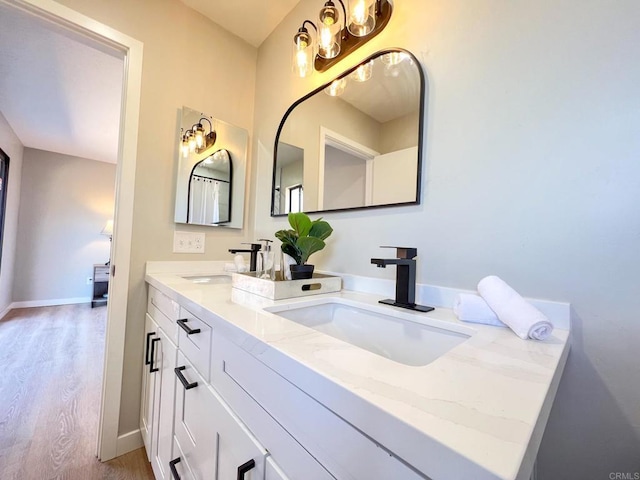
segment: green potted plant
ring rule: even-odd
[[[288,213],[288,219],[291,229],[281,230],[277,231],[275,235],[282,243],[281,249],[283,253],[289,255],[296,263],[290,266],[292,279],[307,279],[312,278],[314,266],[306,263],[312,254],[322,250],[325,246],[325,240],[332,234],[333,230],[329,224],[321,218],[312,221],[306,213],[301,212],[297,213]]]

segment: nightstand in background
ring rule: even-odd
[[[108,300],[107,296],[109,281],[109,273],[110,265],[97,264],[93,266],[93,296],[91,304],[92,308],[99,306],[106,305]]]

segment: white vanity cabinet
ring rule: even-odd
[[[145,345],[143,367],[143,386],[141,402],[141,418],[140,425],[145,447],[157,480],[167,480],[171,478],[169,463],[173,454],[173,450],[174,382],[174,370],[176,363],[177,347],[175,343],[176,333],[174,326],[178,311],[178,305],[156,289],[150,289],[149,301],[145,325]]]
[[[174,365],[166,371],[163,357],[160,377],[145,373],[144,386],[150,393],[144,393],[141,427],[151,431],[150,437],[151,458],[156,478],[164,479],[269,480],[355,480],[388,479],[416,480],[426,478],[395,457],[381,445],[363,434],[323,405],[228,339],[223,332],[224,321],[209,312],[205,318],[199,318],[181,305],[176,320],[177,351],[163,329],[172,327],[155,325],[151,316],[147,318],[149,333],[155,329],[160,336],[145,337],[156,355],[173,355]],[[171,420],[167,421],[165,408],[171,406]],[[150,295],[160,293],[150,286]],[[164,322],[168,317],[157,310]],[[173,432],[170,438],[165,437],[166,432]],[[150,300],[150,310],[156,308]],[[148,418],[152,418],[150,429]]]

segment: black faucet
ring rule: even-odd
[[[257,259],[258,253],[261,249],[261,244],[257,243],[241,243],[244,245],[250,245],[250,249],[229,249],[228,251],[233,254],[244,253],[250,253],[250,267],[249,271],[254,272],[257,270]]]
[[[396,296],[395,300],[390,299],[380,300],[379,303],[381,303],[417,311],[427,312],[435,309],[432,307],[415,304],[416,274],[416,263],[417,249],[410,247],[397,247],[383,246],[380,248],[395,248],[397,251],[397,258],[389,259],[372,258],[370,262],[380,268],[386,268],[387,265],[396,265]]]

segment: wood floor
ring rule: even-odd
[[[106,316],[106,307],[91,309],[89,304],[12,310],[0,323],[0,479],[5,480],[50,480],[154,479],[143,448],[106,463],[99,462],[95,455],[100,399]]]

